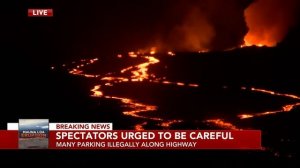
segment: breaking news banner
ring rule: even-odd
[[[124,149],[128,150],[131,149],[135,150],[156,149],[177,150],[175,149],[188,150],[211,149],[224,149],[247,150],[261,150],[261,131],[257,130],[149,130],[145,131],[125,130],[113,130],[113,123],[49,123],[49,119],[20,119],[18,123],[7,123],[7,130],[0,130],[0,149],[59,149],[63,150],[82,149],[88,150],[89,149],[100,149],[104,150],[113,149],[113,150]]]

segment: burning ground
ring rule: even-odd
[[[95,108],[99,110],[99,118],[92,118],[98,121],[112,121],[116,129],[133,129],[137,130],[152,129],[262,129],[266,140],[264,146],[276,156],[295,157],[293,149],[281,149],[296,142],[292,135],[287,133],[293,131],[295,123],[288,119],[284,121],[279,119],[297,115],[300,105],[299,88],[297,84],[299,79],[295,78],[296,72],[295,61],[287,59],[282,60],[274,58],[278,53],[285,54],[280,48],[254,47],[249,47],[222,52],[196,53],[176,53],[172,52],[162,53],[151,52],[147,53],[136,52],[122,53],[116,55],[108,60],[104,60],[100,58],[84,59],[50,68],[55,72],[63,70],[72,76],[86,80],[91,85],[86,91],[93,103],[92,115],[96,117]],[[283,63],[291,65],[284,69],[280,68]],[[85,111],[86,119],[90,111]],[[107,102],[114,102],[118,104],[107,104]],[[115,105],[118,109],[112,110]],[[111,106],[106,112],[107,106]]]

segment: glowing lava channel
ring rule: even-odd
[[[199,88],[199,84],[193,83],[175,82],[169,81],[164,78],[156,78],[155,74],[148,74],[149,66],[156,64],[160,62],[157,58],[154,57],[155,53],[152,51],[149,56],[140,55],[140,53],[130,52],[129,51],[128,56],[132,58],[136,58],[140,57],[146,60],[146,62],[136,65],[125,68],[120,71],[120,76],[110,76],[114,73],[109,73],[100,78],[101,84],[95,85],[91,90],[91,97],[113,99],[120,100],[123,104],[124,109],[123,114],[132,117],[155,121],[160,122],[158,125],[164,128],[169,128],[173,124],[183,122],[182,120],[165,120],[161,118],[155,117],[148,117],[143,115],[143,113],[148,112],[157,111],[158,107],[154,105],[144,104],[128,98],[124,97],[108,96],[104,94],[102,90],[102,86],[111,87],[114,83],[135,82],[141,82],[158,83],[164,85],[175,85],[181,87]],[[88,60],[83,58],[76,66],[76,62],[72,62],[73,68],[68,72],[72,75],[82,76],[88,78],[99,78],[100,75],[85,74],[82,68],[86,66],[90,65],[98,61],[98,58]],[[269,115],[275,114],[283,112],[289,112],[297,106],[300,106],[300,102],[296,102],[298,103],[284,105],[281,110],[273,111],[268,111],[259,113],[251,114],[242,114],[238,115],[238,119],[245,119]],[[219,127],[219,128],[235,130],[239,129],[238,127],[229,122],[225,121],[222,119],[210,119],[202,121],[209,125],[213,125]],[[279,96],[289,98],[296,100],[300,100],[300,97],[295,95],[279,93],[274,91],[262,89],[254,88],[250,88],[250,91],[254,92],[258,92],[275,96]],[[147,125],[147,121],[142,123],[138,124],[133,127],[137,130],[144,130],[143,126]],[[119,54],[116,57],[120,59],[124,57],[123,55]],[[174,56],[176,54],[172,52],[168,52],[168,55]],[[247,87],[241,87],[241,90],[247,90]],[[51,70],[57,69],[52,65]],[[64,63],[62,67],[69,67]],[[126,77],[127,72],[132,75]]]
[[[83,69],[86,66],[96,63],[98,60],[98,58],[93,58],[95,59],[90,59],[88,60],[84,59],[80,60],[80,63],[70,70],[69,71],[70,74],[79,76],[83,76],[87,78],[98,78],[99,76],[100,75],[95,75],[87,74],[83,73],[82,67]],[[74,64],[77,62],[71,62]],[[50,68],[53,69],[54,69],[54,67]],[[65,66],[67,65],[65,64],[64,64]]]
[[[204,122],[210,125],[212,125],[216,126],[220,128],[232,130],[239,130],[236,126],[229,122],[225,122],[224,120],[220,119],[211,119],[204,121]]]
[[[282,106],[282,109],[274,111],[268,111],[259,113],[249,114],[242,114],[238,115],[238,118],[243,119],[247,119],[251,118],[264,116],[277,114],[278,113],[287,112],[291,112],[296,106],[300,106],[300,102],[296,102],[298,103],[290,104],[289,104]],[[257,92],[271,95],[284,97],[289,98],[296,100],[300,100],[300,97],[295,95],[289,94],[279,93],[274,91],[262,89],[255,88],[251,88],[252,93],[253,92]],[[242,90],[246,90],[246,87],[242,87]]]
[[[114,83],[133,82],[141,82],[146,81],[152,83],[159,83],[165,85],[171,85],[169,84],[180,86],[184,86],[194,88],[200,87],[198,84],[179,82],[172,82],[168,81],[158,78],[156,78],[154,74],[148,74],[149,66],[159,63],[160,61],[152,55],[155,55],[156,51],[152,50],[150,52],[150,56],[139,55],[139,53],[133,52],[129,52],[128,56],[132,58],[137,58],[139,57],[146,60],[146,62],[136,65],[125,68],[120,71],[120,76],[110,76],[111,72],[99,79],[106,83],[102,84],[96,85],[91,89],[92,94],[90,96],[99,98],[103,97],[109,99],[113,99],[120,100],[123,104],[124,109],[123,114],[128,116],[161,122],[159,126],[166,128],[169,128],[172,124],[182,122],[182,120],[163,120],[162,118],[154,117],[147,117],[142,115],[142,113],[154,111],[158,110],[158,106],[137,102],[135,100],[124,97],[109,96],[105,96],[102,90],[102,86],[113,86]],[[87,60],[83,59],[69,71],[70,74],[79,76],[83,76],[88,78],[92,77],[97,78],[101,76],[98,75],[85,74],[82,68],[88,65],[95,63],[99,59],[95,58],[96,59]],[[143,122],[145,123],[135,125],[135,130],[144,130],[143,126],[147,124],[147,122]],[[119,54],[116,57],[120,59],[123,58],[123,55]],[[131,75],[130,77],[124,77],[128,71]],[[168,52],[169,55],[173,56],[176,54],[172,52]],[[71,63],[76,64],[76,61]],[[54,70],[54,67],[50,68]]]

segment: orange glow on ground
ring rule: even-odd
[[[176,86],[185,86],[185,83],[179,82],[175,83],[178,85]]]
[[[102,97],[103,95],[104,94],[100,91],[101,85],[95,85],[97,86],[93,86],[95,87],[90,91],[94,93],[90,96],[95,97]]]
[[[137,131],[141,131],[145,130],[144,127],[146,124],[147,126],[147,122],[143,122],[143,123],[135,125],[135,130]]]
[[[184,122],[181,120],[169,120],[171,121],[166,121],[161,123],[160,126],[164,127],[165,128],[169,128],[172,124]]]
[[[172,84],[172,82],[168,81],[164,81],[161,83],[166,84]]]
[[[242,46],[241,44],[241,48],[246,47],[254,46],[261,47],[267,46],[268,47],[272,47],[275,45],[271,45],[265,42],[249,42],[246,38],[248,37],[246,36],[244,40],[245,42]]]
[[[155,111],[157,110],[157,106],[144,104],[142,103],[138,103],[131,99],[127,98],[113,96],[109,98],[120,100],[124,105],[124,108],[128,109],[123,112],[124,115],[126,115],[137,118],[142,118],[157,121],[161,121],[164,119],[153,117],[145,117],[141,115],[140,114],[140,113],[147,112]]]
[[[141,81],[163,85],[186,86],[186,87],[195,88],[199,87],[199,84],[195,83],[189,83],[177,81],[169,81],[164,77],[156,77],[156,75],[148,72],[151,65],[157,64],[161,61],[153,55],[149,56],[139,55],[135,52],[131,52],[127,54],[134,58],[138,57],[145,60],[144,62],[139,64],[130,66],[120,70],[117,74],[110,72],[105,75],[101,76],[100,80],[100,84],[94,86],[91,90],[92,94],[90,95],[93,97],[103,97],[107,99],[113,99],[120,100],[124,109],[123,114],[128,116],[142,119],[155,121],[159,122],[159,126],[166,128],[170,128],[171,124],[182,122],[182,120],[164,120],[163,118],[155,117],[149,117],[142,114],[149,112],[157,111],[158,107],[154,105],[139,102],[135,100],[124,97],[120,97],[105,95],[102,90],[102,87],[112,87],[115,83],[134,82],[141,82]],[[95,58],[96,59],[81,59],[76,66],[76,62],[72,62],[72,66],[71,67],[75,67],[68,70],[71,75],[76,75],[88,78],[96,78],[100,77],[100,75],[85,74],[83,68],[90,65],[95,63],[99,59]],[[293,110],[296,106],[300,106],[300,102],[298,101],[297,103],[285,105],[281,107],[283,108],[276,111],[268,111],[259,113],[249,114],[241,114],[237,116],[240,119],[245,119],[275,114],[283,112],[289,112]],[[275,91],[250,87],[241,87],[240,90],[255,92],[294,99],[295,100],[300,100],[299,96],[291,94],[281,93]],[[230,129],[234,130],[238,129],[236,126],[229,122],[226,122],[222,119],[210,119],[203,122],[210,124],[226,129]],[[142,124],[137,124],[135,127],[136,130],[143,130],[145,125],[147,125],[147,122],[143,122]],[[64,64],[66,68],[71,66],[66,64],[65,64]],[[122,59],[123,57],[117,57]],[[228,87],[224,87],[225,90]]]
[[[87,59],[82,59],[80,60],[80,64],[73,66],[77,68],[73,68],[72,70],[69,70],[69,73],[73,75],[83,76],[87,78],[96,78],[99,76],[97,75],[85,74],[81,68],[85,68],[83,67],[88,66],[97,62],[95,61],[98,61],[98,58],[93,58],[95,59],[85,60]],[[77,63],[73,61],[72,64],[73,64]],[[65,66],[67,65],[65,64],[64,64]]]
[[[138,55],[134,52],[129,52],[128,55],[133,58],[136,58]]]
[[[246,119],[254,117],[253,115],[247,114],[242,114],[237,116],[241,119]]]
[[[147,60],[147,62],[139,64],[140,65],[132,66],[128,67],[121,70],[121,73],[124,73],[131,70],[132,75],[131,77],[131,81],[135,82],[139,81],[143,81],[144,80],[149,79],[148,68],[150,65],[159,63],[159,60],[154,57],[150,56],[145,56],[141,58],[143,58]]]
[[[169,56],[175,56],[176,54],[174,52],[170,51],[167,53]]]
[[[83,71],[76,69],[72,69],[74,70],[69,71],[70,74],[77,75],[82,74]]]
[[[152,47],[150,50],[150,55],[155,55],[157,51],[157,48],[156,47]]]
[[[283,40],[288,33],[291,27],[297,24],[297,18],[299,2],[296,0],[286,0],[288,1],[280,0],[256,0],[248,6],[244,12],[245,21],[249,30],[244,38],[245,45],[250,46],[254,45],[257,46],[264,46],[273,47]]]
[[[268,111],[259,113],[251,114],[242,114],[238,115],[238,118],[242,119],[246,119],[255,117],[259,117],[269,115],[271,115],[284,112],[289,112],[293,110],[295,106],[300,106],[300,102],[296,102],[298,103],[290,104],[282,106],[282,109],[275,111]],[[252,86],[251,91],[256,92],[258,92],[271,95],[285,97],[297,100],[300,100],[300,97],[295,95],[289,94],[279,93],[274,91],[263,89],[253,88]],[[243,87],[241,87],[245,90],[247,88]]]
[[[221,128],[226,129],[234,130],[238,130],[238,128],[231,123],[227,122],[223,121],[225,120],[219,119],[212,119],[204,121],[209,124],[212,124]]]
[[[264,93],[278,96],[287,97],[294,99],[300,100],[300,97],[296,95],[288,94],[284,94],[269,90],[264,89],[252,88],[251,89],[252,91]]]
[[[188,84],[189,87],[199,87],[199,85],[197,84]]]

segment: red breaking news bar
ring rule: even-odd
[[[18,149],[18,131],[14,131],[0,130],[0,149]]]
[[[54,131],[50,132],[49,147],[53,149],[129,149],[191,149],[189,150],[196,149],[261,149],[261,132],[253,130],[237,131],[231,131],[217,130],[219,131],[208,130],[182,131],[171,130],[169,131],[104,131],[100,132],[88,131],[83,132],[73,131],[68,131],[64,132],[60,131]]]
[[[118,150],[126,150],[159,149],[175,150],[180,149],[188,150],[207,149],[228,149],[251,150],[258,150],[262,149],[261,144],[261,131],[253,130],[230,131],[222,130],[193,130],[185,131],[181,130],[145,131],[131,131],[128,130],[124,131],[49,131],[49,149],[87,149],[85,150],[92,149],[93,150],[98,149],[109,150],[107,149]],[[18,131],[0,131],[0,149],[18,149]]]

